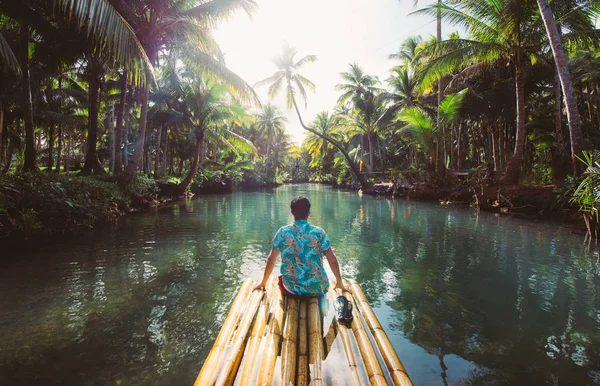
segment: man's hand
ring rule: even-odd
[[[266,286],[266,282],[261,282],[253,288],[253,292],[255,290],[264,290]]]
[[[334,290],[335,292],[338,288],[339,289],[342,291],[346,291],[352,293],[352,292],[349,286],[345,286],[342,281],[337,281],[336,284],[335,288],[334,286]]]

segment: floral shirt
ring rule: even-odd
[[[319,227],[311,225],[305,220],[296,220],[293,224],[280,228],[273,240],[272,247],[279,250],[281,254],[281,272],[284,286],[290,291],[299,295],[319,295],[325,293],[329,286],[329,281],[322,263],[322,257],[330,247],[330,241],[324,230]]]

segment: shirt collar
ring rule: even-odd
[[[294,224],[300,225],[304,225],[308,223],[309,222],[305,219],[303,220],[294,220]]]

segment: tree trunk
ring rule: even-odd
[[[182,182],[177,185],[178,194],[183,194],[191,182],[195,175],[197,171],[199,163],[198,159],[203,157],[203,153],[205,136],[205,128],[199,128],[199,132],[197,133],[196,144],[192,158],[190,161],[190,167],[186,176]],[[199,162],[202,163],[202,160]]]
[[[520,174],[524,151],[525,135],[525,126],[526,120],[525,107],[524,76],[522,63],[519,59],[517,61],[515,72],[516,97],[517,111],[517,117],[516,122],[517,126],[515,142],[514,152],[508,165],[506,173],[502,180],[502,184],[517,184],[520,178]]]
[[[24,91],[23,96],[23,101],[25,109],[24,117],[25,127],[25,143],[24,164],[23,169],[26,171],[30,171],[37,170],[36,160],[35,137],[33,118],[33,111],[31,91],[31,83],[29,69],[29,29],[27,24],[21,23],[20,29],[21,51],[21,71],[22,71]]]
[[[148,85],[141,89],[141,106],[139,131],[135,141],[133,153],[125,170],[123,180],[126,184],[132,181],[138,168],[144,149],[145,135],[146,130],[147,116],[149,93]]]
[[[582,142],[583,142],[579,117],[576,100],[567,61],[562,42],[554,17],[547,0],[537,0],[538,5],[546,28],[551,45],[556,65],[563,91],[567,113],[571,143],[571,156],[574,176],[579,176],[582,170],[581,163],[576,159],[582,149]]]
[[[301,126],[306,130],[312,133],[329,142],[339,150],[344,156],[353,173],[361,185],[362,189],[367,191],[372,188],[372,184],[366,181],[366,179],[360,173],[360,172],[343,147],[336,141],[312,129],[307,127],[303,122],[299,109],[295,100],[294,96],[292,94],[292,101],[300,121]],[[289,83],[287,87],[290,87]]]
[[[62,160],[61,153],[62,153],[63,139],[63,133],[62,126],[60,125],[59,124],[58,129],[57,154],[57,158],[55,170],[58,174],[60,172],[60,168]]]
[[[3,163],[2,164],[3,156],[3,128],[4,114],[3,105],[1,101],[0,102],[0,174],[2,173],[2,169]]]
[[[71,136],[69,133],[67,136],[67,145],[65,161],[64,169],[66,174],[68,175],[70,171],[71,150],[72,147]]]
[[[53,150],[54,136],[54,125],[51,124],[48,130],[48,136],[47,140],[48,142],[48,154],[47,167],[51,172],[53,165],[53,154],[54,148]]]
[[[161,173],[160,171],[161,176],[165,176],[166,175],[166,171],[168,159],[168,153],[169,149],[168,144],[168,128],[165,128],[164,133],[164,141],[162,141],[164,144],[163,155],[163,159],[161,163]]]
[[[89,82],[88,101],[88,125],[87,148],[84,165],[81,171],[81,175],[100,174],[106,174],[98,159],[97,152],[98,122],[99,108],[100,70],[101,72],[100,66],[95,57],[91,57],[89,61],[90,78]]]
[[[369,148],[369,173],[373,173],[374,171],[374,159],[373,144],[372,137],[373,136],[369,135],[367,137]]]
[[[154,168],[154,178],[155,178],[159,177],[160,173],[161,155],[161,143],[162,137],[163,125],[160,125],[157,130],[156,141],[156,152]]]
[[[108,132],[109,160],[109,172],[114,173],[115,162],[116,156],[116,150],[115,131],[114,127],[115,123],[115,107],[114,102],[110,104],[110,107],[108,113],[107,111],[106,124]]]
[[[123,167],[122,150],[121,150],[123,139],[123,126],[125,110],[125,106],[127,93],[127,71],[123,69],[123,73],[121,76],[121,84],[119,104],[117,105],[116,118],[116,123],[114,136],[115,148],[114,174],[119,174],[123,171]]]

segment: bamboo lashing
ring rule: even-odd
[[[312,298],[308,300],[308,341],[309,343],[308,358],[310,373],[310,381],[311,385],[317,386],[322,384],[322,372],[323,346],[323,341],[321,325],[321,315],[319,307],[319,298]]]
[[[285,321],[284,326],[281,356],[282,375],[283,385],[287,385],[294,384],[296,376],[297,341],[299,314],[299,308],[298,299],[292,299],[288,298],[287,301]]]
[[[196,386],[201,386],[212,385],[215,381],[215,379],[224,350],[225,346],[229,340],[234,329],[237,324],[240,314],[253,284],[252,280],[247,279],[242,285],[232,304],[230,311],[224,322],[215,342],[194,384]]]
[[[219,376],[215,385],[219,386],[232,385],[235,379],[239,365],[241,361],[249,331],[251,325],[264,294],[263,290],[256,290],[251,293],[248,307],[244,310],[244,314],[234,335],[232,342],[232,346],[230,350],[229,355],[224,367]]]
[[[244,353],[244,361],[240,373],[240,385],[248,385],[254,383],[255,379],[253,378],[254,366],[259,355],[258,351],[265,331],[272,299],[273,299],[275,291],[279,291],[278,287],[274,284],[274,280],[270,280],[266,287],[266,294],[262,301],[258,310],[256,319],[246,346],[246,349]]]
[[[308,385],[308,332],[307,320],[308,308],[308,304],[306,300],[301,300],[299,308],[298,338],[298,350],[297,371],[296,386],[304,386]]]
[[[402,363],[396,353],[387,335],[381,326],[378,320],[360,287],[355,280],[349,280],[350,286],[352,290],[354,298],[358,307],[366,322],[380,351],[394,384],[405,386],[412,386],[412,382],[409,377]]]
[[[282,331],[281,327],[282,327],[284,312],[284,303],[285,299],[282,296],[280,291],[275,291],[274,308],[271,313],[270,319],[266,329],[267,332],[265,337],[266,341],[266,346],[264,356],[262,360],[257,383],[259,385],[271,386],[273,383],[274,371],[277,358],[279,354],[279,345]]]

